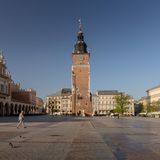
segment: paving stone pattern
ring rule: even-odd
[[[17,123],[15,117],[0,117],[0,160],[144,160],[160,160],[160,119],[132,117],[124,118],[120,117],[119,119],[115,118],[101,117],[74,117],[34,116],[30,116],[25,118],[25,124],[27,128],[23,128],[17,129],[16,127]],[[9,145],[10,141],[14,146]]]

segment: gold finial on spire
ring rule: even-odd
[[[77,21],[79,21],[79,30],[82,31],[82,22],[81,18]]]

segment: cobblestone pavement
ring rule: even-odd
[[[97,117],[83,117],[63,117],[41,116],[29,116],[24,118],[26,122],[25,124],[27,128],[23,128],[17,129],[16,127],[17,121],[17,117],[0,117],[0,160],[126,160],[160,160],[160,119],[146,118],[139,118],[135,117],[131,118],[123,118],[115,119],[117,118]],[[10,141],[13,146],[9,145]]]

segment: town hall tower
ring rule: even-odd
[[[79,31],[77,37],[77,41],[75,45],[74,46],[74,50],[72,54],[72,113],[74,113],[76,115],[83,115],[81,116],[88,115],[92,115],[91,95],[90,90],[90,66],[89,62],[90,54],[87,50],[87,46],[84,40],[81,21],[79,19]]]

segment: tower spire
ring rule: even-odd
[[[82,22],[81,18],[78,20],[79,24],[79,30],[82,31]]]
[[[77,41],[74,47],[74,53],[88,53],[87,50],[87,46],[84,40],[84,38],[82,28],[82,23],[81,19],[78,20],[79,24],[79,29],[77,37]]]

